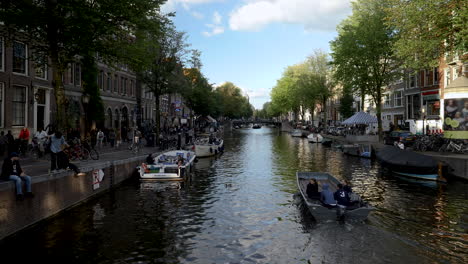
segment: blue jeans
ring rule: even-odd
[[[29,176],[24,176],[10,175],[9,179],[13,181],[15,181],[16,189],[16,194],[19,195],[23,194],[22,189],[22,181],[24,181],[26,186],[26,192],[31,192],[31,177]]]

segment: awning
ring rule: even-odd
[[[346,120],[341,123],[345,125],[364,124],[377,123],[377,118],[365,112],[358,112]]]

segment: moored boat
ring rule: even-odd
[[[323,139],[323,137],[318,133],[312,133],[307,136],[309,142],[314,143],[321,143]]]
[[[340,182],[334,177],[328,173],[320,172],[297,172],[296,174],[298,187],[303,198],[313,217],[318,221],[335,220],[337,216],[344,215],[345,220],[355,220],[360,221],[365,220],[371,211],[376,209],[364,202],[357,195],[357,200],[359,200],[356,205],[343,208],[338,206],[332,207],[327,207],[321,202],[319,198],[309,198],[307,195],[307,185],[311,179],[315,179],[318,183],[319,187],[319,191],[321,191],[324,184],[328,184],[330,191],[334,192],[338,189],[337,186]]]
[[[255,124],[251,127],[254,129],[260,129],[261,127],[261,125],[259,124]]]
[[[291,136],[294,137],[303,137],[303,131],[299,129],[295,129],[291,132]]]
[[[371,145],[357,144],[353,144],[351,145],[342,145],[343,152],[348,155],[360,157],[365,158],[371,158],[372,156],[372,147]]]
[[[189,176],[192,170],[194,161],[196,157],[195,153],[191,151],[179,150],[174,150],[163,153],[154,158],[154,163],[152,164],[142,163],[137,169],[140,175],[140,179],[147,179],[170,180],[183,180]]]
[[[211,140],[208,138],[200,138],[196,140],[195,140],[193,148],[197,157],[200,158],[214,156],[224,151],[224,143],[223,139],[218,138],[214,138]]]
[[[322,145],[327,146],[331,146],[333,142],[334,141],[330,138],[324,137],[323,138],[321,142]]]
[[[397,147],[391,146],[385,146],[376,153],[376,156],[383,166],[389,169],[394,173],[398,175],[414,178],[428,180],[445,182],[446,181],[442,174],[443,169],[441,164],[431,157],[414,152],[410,150],[403,150]]]

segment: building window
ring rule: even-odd
[[[15,126],[23,126],[25,125],[26,103],[26,87],[13,85],[13,95],[12,106],[13,110],[12,125]]]
[[[132,79],[130,82],[130,95],[134,96],[133,95],[135,94],[134,87],[134,82]]]
[[[388,108],[391,107],[391,103],[390,94],[385,94],[384,97],[384,101],[385,99],[384,104],[384,108]]]
[[[107,91],[112,91],[112,84],[111,73],[107,73]]]
[[[37,55],[37,59],[35,65],[35,74],[36,78],[47,80],[47,58],[45,54],[43,53],[41,53]]]
[[[74,84],[74,64],[70,63],[68,66],[67,72],[68,84]]]
[[[433,70],[433,84],[435,85],[439,83],[439,73],[438,69],[439,71],[438,67],[435,67]]]
[[[3,117],[4,119],[3,111],[4,107],[3,106],[4,90],[4,84],[2,83],[0,83],[0,127],[4,127]]]
[[[16,73],[27,75],[27,48],[26,44],[19,42],[14,41],[13,46],[13,72]]]
[[[118,75],[115,75],[114,78],[114,92],[117,93],[118,93]]]
[[[429,78],[430,72],[428,70],[424,70],[424,84],[422,85],[427,86],[428,86],[429,82]]]
[[[394,94],[394,105],[395,107],[399,107],[403,106],[402,97],[403,99],[403,92],[401,91],[396,91]]]
[[[98,86],[100,90],[104,90],[104,75],[103,71],[100,71],[98,77]]]
[[[123,94],[124,94],[124,86],[125,78],[123,77],[121,77],[121,85],[120,90],[121,88],[120,93]]]
[[[2,37],[0,37],[0,71],[4,71],[4,41]]]
[[[75,68],[74,66],[75,81],[75,85],[80,86],[81,84],[81,66],[78,64],[74,64]]]
[[[412,73],[411,75],[410,73],[409,82],[409,87],[412,88],[416,87],[417,83],[417,77],[416,73]]]
[[[445,76],[444,81],[445,79],[444,83],[445,88],[446,87],[450,84],[451,78],[451,70],[450,68],[446,68],[444,71],[444,78]]]

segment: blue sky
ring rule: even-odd
[[[336,37],[336,27],[340,21],[351,14],[350,0],[173,0],[169,0],[163,7],[163,11],[176,11],[174,22],[179,30],[187,32],[188,38],[191,48],[201,50],[203,67],[202,71],[211,83],[221,84],[227,81],[232,82],[249,94],[250,102],[258,109],[262,108],[263,103],[269,101],[269,94],[286,67],[301,62],[315,50],[320,49],[329,52],[329,41]]]

